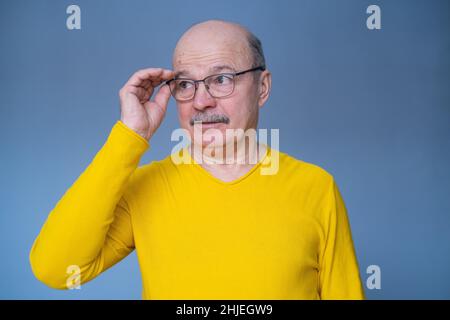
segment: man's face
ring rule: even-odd
[[[206,121],[202,125],[203,137],[202,146],[210,145],[212,135],[205,131],[211,128],[220,130],[225,141],[225,129],[243,129],[256,128],[258,117],[258,95],[259,87],[254,74],[250,72],[234,77],[235,83],[233,92],[228,96],[220,98],[213,98],[206,89],[204,83],[198,83],[195,95],[190,101],[177,101],[178,115],[181,127],[189,131],[191,137],[194,137],[194,126],[191,121],[196,118]],[[177,77],[188,78],[194,80],[198,80],[214,74],[230,72],[237,72],[250,69],[253,62],[243,35],[239,34],[225,38],[221,37],[214,38],[210,32],[205,34],[196,34],[192,36],[188,36],[180,41],[174,54],[173,67]],[[212,115],[225,121],[213,123],[209,122]]]

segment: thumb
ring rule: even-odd
[[[151,123],[151,131],[155,131],[161,123],[165,115],[167,108],[168,101],[170,97],[170,88],[163,88],[166,86],[161,86],[158,90],[153,101],[147,101],[144,106],[148,116]]]
[[[154,102],[159,105],[164,112],[165,112],[169,100],[171,95],[170,89],[168,85],[163,85],[159,87],[157,92],[154,98]]]

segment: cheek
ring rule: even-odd
[[[250,95],[241,95],[232,100],[224,106],[224,109],[230,117],[233,123],[233,127],[237,128],[242,126],[246,124],[251,117],[253,117],[254,111],[254,102],[250,97]]]
[[[186,104],[178,103],[177,106],[178,116],[180,124],[182,127],[186,128],[189,126],[189,122],[191,118],[192,114],[192,111],[190,107]]]

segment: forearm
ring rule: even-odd
[[[35,275],[41,280],[51,286],[60,287],[65,284],[67,266],[76,265],[86,271],[92,263],[99,263],[96,259],[103,247],[109,227],[114,220],[114,212],[130,177],[138,165],[141,157],[148,147],[148,141],[127,129],[123,123],[117,121],[106,142],[86,169],[66,192],[51,212],[48,217],[30,252],[30,261]]]

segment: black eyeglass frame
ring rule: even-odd
[[[205,86],[205,87],[210,95],[215,98],[222,98],[226,97],[230,95],[234,92],[235,84],[234,77],[250,72],[256,71],[259,70],[263,71],[267,68],[264,65],[260,66],[249,69],[243,71],[237,72],[232,73],[232,72],[221,73],[210,75],[200,80],[195,80],[187,78],[175,78],[168,80],[163,83],[163,85],[168,85],[171,93],[174,98],[179,101],[188,101],[195,97],[196,92],[198,87],[197,83],[203,82]],[[212,94],[209,90],[209,86],[207,85],[205,81],[210,78],[213,77],[218,76],[221,75],[229,75],[233,76],[233,87],[230,93],[224,96],[217,97]],[[194,92],[192,96],[192,97],[185,99],[176,99],[174,94],[170,85],[169,86],[170,82],[174,81],[177,80],[186,80],[191,82],[194,83]]]

